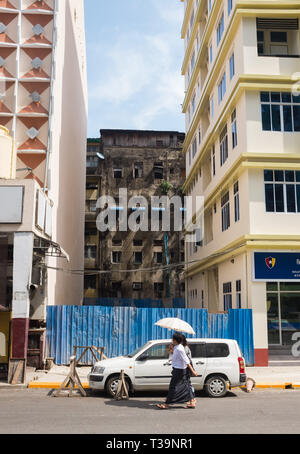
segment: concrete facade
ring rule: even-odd
[[[299,130],[299,97],[292,95],[295,85],[295,75],[300,69],[299,2],[265,1],[202,1],[186,0],[182,36],[185,41],[185,54],[182,71],[185,77],[186,91],[183,107],[186,118],[187,134],[183,149],[186,156],[187,178],[184,187],[185,194],[193,196],[203,195],[205,199],[203,246],[194,251],[187,249],[188,261],[198,262],[190,265],[186,277],[186,296],[191,306],[199,307],[201,303],[199,295],[203,295],[205,307],[212,311],[225,311],[229,308],[253,308],[256,366],[268,366],[269,354],[275,348],[284,350],[291,356],[292,334],[298,330],[300,291],[299,279],[291,276],[291,282],[282,278],[258,280],[254,266],[255,253],[259,251],[265,253],[265,260],[283,251],[291,258],[290,252],[297,252],[300,248],[300,179]],[[268,183],[269,174],[282,183]],[[281,266],[277,258],[276,268]],[[272,292],[272,280],[276,286]],[[275,199],[270,201],[270,192]]]
[[[151,231],[150,219],[151,213],[151,196],[182,195],[182,187],[185,177],[185,165],[182,153],[182,145],[185,135],[177,132],[147,131],[101,130],[100,150],[104,157],[101,163],[102,174],[100,196],[111,196],[116,200],[115,206],[108,209],[116,210],[119,218],[124,214],[129,217],[135,211],[124,206],[120,197],[119,190],[124,187],[127,191],[128,202],[132,197],[140,196],[145,198],[148,204],[149,231],[124,231],[106,232],[100,234],[100,254],[99,261],[101,270],[107,270],[107,274],[100,275],[100,297],[112,297],[142,299],[146,298],[155,299],[165,299],[184,296],[183,266],[184,262],[184,244],[182,232],[175,232],[171,217],[171,227],[166,231]],[[159,270],[168,263],[173,265],[182,263],[182,267],[173,268],[169,276],[167,271]],[[170,190],[163,191],[161,186],[165,182]],[[144,209],[143,203],[139,206]]]
[[[47,305],[64,304],[81,304],[83,297],[83,276],[75,275],[72,270],[83,270],[84,228],[84,194],[87,105],[86,58],[85,52],[84,7],[82,0],[44,0],[40,1],[22,0],[11,0],[0,3],[0,75],[2,87],[0,106],[0,125],[4,126],[13,143],[10,154],[0,149],[1,174],[0,189],[2,196],[7,198],[7,204],[2,198],[2,215],[0,219],[0,235],[3,239],[1,259],[6,261],[6,290],[2,294],[2,305],[12,312],[12,341],[11,376],[18,370],[18,361],[26,365],[27,355],[30,351],[37,366],[41,365],[44,353],[44,331]],[[9,201],[17,207],[14,213],[9,206]],[[2,163],[6,163],[7,170],[4,175]]]

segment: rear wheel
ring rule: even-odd
[[[113,376],[108,379],[105,386],[106,393],[112,397],[115,397],[115,395],[117,391],[119,383],[119,376]],[[125,378],[125,381],[128,393],[130,388],[128,379]]]
[[[227,393],[227,383],[225,379],[221,376],[213,376],[208,379],[205,385],[205,389],[206,393],[209,397],[216,398],[224,397]]]

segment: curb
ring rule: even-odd
[[[64,382],[58,383],[60,382],[38,382],[32,381],[34,382],[31,382],[27,385],[28,389],[59,389],[61,385]],[[89,384],[85,382],[83,382],[82,385],[84,389],[89,389]],[[79,387],[75,386],[75,390],[76,389]]]
[[[300,389],[300,385],[299,383],[295,384],[289,382],[287,383],[257,383],[254,388],[263,389]],[[32,381],[34,382],[31,382],[26,386],[30,389],[59,389],[62,383],[56,382],[42,382]],[[82,385],[84,389],[90,389],[88,383],[83,381]],[[246,388],[246,386],[242,386],[240,387],[234,387],[237,388]]]

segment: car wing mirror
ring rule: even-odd
[[[150,357],[146,354],[142,354],[141,356],[137,358],[137,361],[145,361]]]

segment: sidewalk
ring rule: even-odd
[[[246,369],[247,375],[255,380],[257,388],[275,388],[284,389],[288,387],[300,388],[300,366],[287,366],[281,367],[250,367]],[[48,372],[37,371],[39,372],[29,371],[27,373],[27,386],[32,389],[36,388],[57,389],[64,380],[69,372],[69,368],[65,366],[55,366]],[[91,369],[91,367],[78,367],[77,371],[84,388],[88,388],[88,381],[87,376]]]

